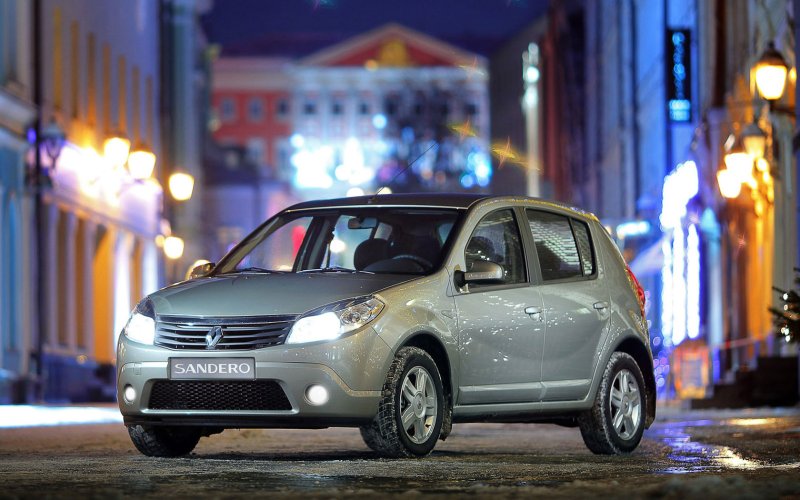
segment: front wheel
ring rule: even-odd
[[[178,427],[130,425],[128,431],[131,439],[136,448],[144,455],[155,457],[176,457],[188,454],[195,448],[201,436],[201,430],[190,427]]]
[[[632,452],[638,445],[643,435],[646,417],[645,385],[641,371],[634,358],[623,352],[614,352],[611,357],[603,375],[592,409],[579,416],[578,421],[583,439],[587,447],[595,454],[624,454]]]
[[[382,397],[377,414],[371,423],[360,428],[363,441],[372,449],[382,455],[390,457],[421,457],[431,453],[441,433],[445,401],[443,387],[440,375],[435,363],[428,353],[416,347],[404,347],[399,350],[389,370],[382,392]]]

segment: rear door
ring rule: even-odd
[[[541,283],[538,288],[542,296],[546,328],[542,367],[543,401],[561,401],[583,399],[589,389],[599,350],[599,343],[610,322],[610,294],[604,284],[589,226],[586,222],[560,213],[542,210],[526,209],[528,228],[533,239]]]

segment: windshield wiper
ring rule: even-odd
[[[338,266],[329,266],[329,267],[310,269],[306,269],[298,271],[298,273],[324,272],[335,272],[350,273],[354,273],[375,274],[369,271],[359,270]]]
[[[288,271],[273,270],[254,266],[240,269],[235,269],[222,274],[252,273],[267,274],[284,274],[288,272]]]

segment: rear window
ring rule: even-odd
[[[527,216],[531,232],[534,239],[543,280],[548,281],[579,278],[591,276],[595,270],[595,261],[589,229],[586,223],[561,215],[543,211],[533,210],[526,210]]]

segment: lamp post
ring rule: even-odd
[[[788,65],[782,55],[776,48],[773,42],[769,42],[764,52],[754,66],[756,85],[759,94],[766,100],[772,103],[780,99],[784,92],[787,74],[788,74]]]

